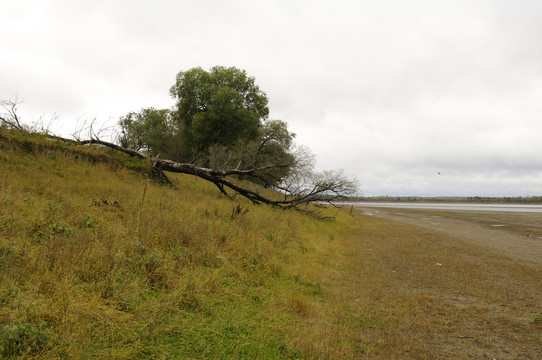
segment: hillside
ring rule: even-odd
[[[348,218],[341,213],[336,221],[321,221],[294,211],[276,210],[267,206],[254,206],[242,198],[232,201],[221,195],[213,185],[191,176],[170,175],[178,190],[152,183],[145,176],[146,164],[103,148],[69,146],[39,136],[0,130],[0,354],[5,357],[68,358],[294,358],[310,356],[327,356],[329,343],[335,343],[333,352],[346,353],[355,350],[337,337],[339,332],[323,333],[338,326],[333,319],[333,304],[327,294],[327,276],[340,266],[344,235],[349,229]]]

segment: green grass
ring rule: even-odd
[[[226,199],[212,185],[192,176],[171,175],[179,190],[151,183],[145,175],[148,164],[102,148],[75,146],[49,140],[41,136],[2,130],[0,134],[0,265],[0,352],[4,357],[71,358],[244,358],[248,359],[326,357],[326,351],[308,337],[304,339],[299,336],[305,327],[326,317],[332,305],[325,297],[324,275],[331,245],[337,245],[345,224],[320,221],[300,213],[253,205],[239,198],[234,201]],[[237,205],[247,210],[235,215]]]

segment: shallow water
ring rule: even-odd
[[[531,205],[509,204],[469,204],[447,203],[408,203],[386,202],[343,202],[342,205],[361,207],[382,208],[395,208],[418,209],[443,210],[491,211],[502,212],[519,212],[542,213],[542,205]]]

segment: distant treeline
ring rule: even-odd
[[[482,197],[478,196],[468,197],[429,197],[407,196],[377,196],[375,197],[350,197],[344,200],[346,201],[363,202],[413,202],[439,203],[439,202],[446,203],[510,203],[533,204],[542,204],[542,196],[514,197]]]

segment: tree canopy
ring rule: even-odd
[[[176,104],[173,114],[174,119],[182,126],[183,138],[187,145],[193,152],[200,153],[208,150],[211,145],[221,145],[230,146],[239,140],[248,141],[257,139],[263,122],[269,115],[267,95],[255,84],[255,79],[247,75],[246,71],[233,67],[216,66],[207,71],[199,67],[177,73],[176,82],[170,89],[170,94],[176,99]]]
[[[119,123],[121,129],[121,133],[119,139],[121,146],[138,150],[145,150],[152,155],[156,155],[161,152],[165,151],[169,147],[173,145],[171,139],[176,136],[177,130],[175,125],[171,120],[170,111],[166,109],[160,110],[151,107],[142,109],[140,112],[131,112],[120,118]]]
[[[268,96],[255,84],[255,79],[242,70],[232,67],[216,66],[207,71],[199,67],[179,72],[170,93],[176,102],[172,110],[145,108],[138,112],[131,112],[120,119],[121,134],[119,138],[120,146],[95,139],[78,143],[105,145],[138,157],[153,159],[153,168],[167,179],[163,171],[179,172],[198,176],[214,183],[223,194],[230,196],[228,189],[236,194],[241,194],[256,203],[265,203],[285,208],[296,207],[313,202],[330,201],[341,196],[355,193],[357,186],[356,181],[347,177],[341,172],[331,172],[315,173],[313,157],[307,148],[294,146],[293,141],[295,134],[289,131],[285,121],[269,119]],[[276,195],[283,198],[267,198],[260,193],[237,183],[234,179],[246,179],[260,185],[278,190]]]

